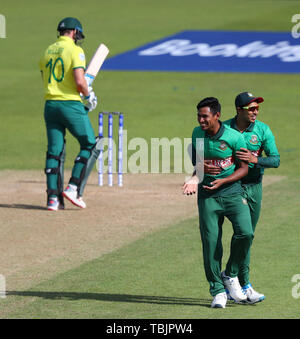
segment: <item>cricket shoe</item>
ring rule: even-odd
[[[64,209],[64,205],[60,203],[57,197],[51,197],[53,198],[49,198],[47,205],[47,210],[54,211],[60,210]]]
[[[265,298],[265,296],[263,294],[259,293],[253,289],[253,288],[250,282],[249,284],[246,285],[241,288],[245,291],[247,298],[246,303],[251,304],[252,304],[263,301]]]
[[[226,290],[227,300],[230,301],[235,301],[231,296],[228,289],[226,287],[225,292]]]
[[[73,204],[78,207],[82,208],[86,208],[86,204],[85,203],[82,199],[82,197],[78,196],[77,187],[72,185],[68,185],[64,191],[63,194],[63,196],[67,199]]]
[[[227,289],[230,295],[233,299],[234,301],[239,302],[246,301],[247,299],[246,293],[242,288],[239,282],[238,277],[232,277],[234,278],[225,275],[225,271],[224,270],[221,274],[222,279],[226,289]]]
[[[226,307],[227,297],[226,292],[220,292],[222,293],[218,293],[214,298],[211,304],[211,308],[224,308]]]

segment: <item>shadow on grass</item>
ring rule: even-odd
[[[51,300],[69,300],[73,301],[80,300],[91,300],[109,302],[119,302],[140,303],[155,304],[164,305],[195,306],[210,307],[212,301],[207,299],[187,298],[176,297],[154,296],[122,294],[97,293],[67,292],[58,292],[36,291],[7,291],[7,296],[36,297]],[[229,304],[228,306],[234,306]]]
[[[22,204],[16,204],[12,203],[14,204],[0,204],[0,208],[9,208],[20,209],[37,210],[47,210],[46,207],[42,206]]]

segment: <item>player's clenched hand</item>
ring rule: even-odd
[[[209,191],[215,190],[221,186],[225,183],[225,179],[217,179],[210,183],[212,185],[210,186],[203,185],[203,188]]]
[[[191,195],[197,192],[198,185],[199,181],[199,178],[195,175],[186,181],[182,187],[183,194],[190,195]]]
[[[204,161],[204,173],[207,174],[213,175],[213,176],[218,174],[221,173],[222,169],[218,166],[213,165],[209,163],[206,161]]]
[[[98,101],[96,96],[91,86],[89,88],[89,94],[88,96],[84,98],[85,103],[84,103],[87,108],[88,108],[89,112],[90,112],[96,108]]]
[[[90,112],[96,108],[97,106],[98,100],[94,92],[95,91],[90,92],[89,97],[85,99],[87,100],[86,103],[87,108],[88,106],[89,112]]]
[[[245,148],[240,148],[240,151],[236,151],[236,155],[238,159],[244,161],[248,163],[257,163],[257,157],[252,154],[251,151]]]

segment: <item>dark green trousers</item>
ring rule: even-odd
[[[59,156],[64,148],[64,142],[66,131],[67,130],[78,140],[80,147],[80,151],[78,155],[86,158],[90,157],[90,150],[95,144],[95,135],[86,110],[81,102],[77,101],[46,101],[44,111],[44,116],[47,132],[48,145],[47,148],[48,154],[55,156]],[[47,177],[47,187],[49,191],[54,191],[58,189],[57,184],[57,174],[49,174]],[[72,178],[77,178],[79,180],[84,164],[76,161],[72,170]],[[46,157],[46,168],[56,168],[58,165],[58,159]]]
[[[245,259],[249,251],[253,238],[253,233],[249,208],[246,201],[241,194],[237,194],[223,197],[198,198],[199,221],[203,252],[204,266],[206,277],[209,283],[211,296],[214,296],[219,293],[226,291],[221,278],[221,269],[223,252],[222,239],[222,227],[225,216],[229,219],[233,227],[233,235],[231,240],[230,255],[226,267],[225,272],[227,276],[235,277],[238,275],[240,266]]]
[[[250,211],[253,234],[255,231],[256,227],[260,214],[261,209],[262,193],[262,183],[258,183],[256,184],[246,184],[242,185],[243,187],[243,197],[247,200]],[[241,286],[245,286],[249,283],[250,259],[250,248],[243,262],[241,263],[238,276]]]

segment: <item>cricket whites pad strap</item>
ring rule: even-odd
[[[62,193],[57,189],[47,189],[46,191],[48,196],[54,195],[58,196]]]
[[[88,160],[89,159],[82,156],[78,156],[75,160],[75,163],[83,163],[85,165],[87,164]],[[85,150],[92,151],[88,149],[87,149]]]
[[[55,168],[45,168],[45,174],[58,174],[59,172],[59,167]]]
[[[91,172],[100,153],[101,147],[103,142],[103,138],[97,137],[96,138],[96,142],[91,149],[84,149],[89,151],[91,153],[90,154],[89,158],[78,156],[75,161],[75,163],[79,162],[83,164],[84,164],[79,179],[74,177],[72,177],[69,181],[77,185],[78,189],[78,196],[82,196],[85,187],[89,176]]]

